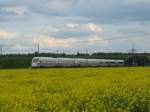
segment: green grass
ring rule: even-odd
[[[150,112],[150,67],[136,67],[128,68],[123,68],[64,68],[58,69],[60,68],[44,69],[32,69],[0,70],[0,112]]]

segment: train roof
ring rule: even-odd
[[[88,60],[84,58],[60,58],[46,57],[34,57],[33,59],[46,60],[52,59],[53,60],[57,59],[64,60],[74,60],[74,59],[82,61]],[[87,59],[92,61],[96,61],[100,60],[98,61],[109,62],[107,61],[112,62],[124,62],[124,60],[119,60],[105,59]]]

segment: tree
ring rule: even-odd
[[[150,65],[150,61],[148,57],[146,56],[131,56],[125,60],[125,64],[129,66],[146,66]]]

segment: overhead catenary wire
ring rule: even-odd
[[[23,47],[28,47],[31,49],[26,51],[30,52],[29,51],[31,50],[32,52],[31,47],[33,47],[37,50],[35,50],[38,54],[40,53],[40,49],[49,48],[51,47],[49,46],[46,47],[44,46],[39,43],[24,42],[18,43],[20,42],[10,42],[12,43],[8,42],[2,42],[4,43],[0,43],[0,54],[4,53],[3,52],[3,48],[5,47],[8,48],[6,47],[11,47],[19,45]],[[141,39],[145,39],[146,38],[136,37],[111,37],[113,38],[108,38],[98,39],[92,40],[92,43],[96,43],[108,41],[112,41],[117,40],[117,41],[124,40]],[[81,45],[84,46],[88,46],[90,42],[88,39],[84,40],[77,39],[79,40],[75,41],[66,42],[68,43],[72,45],[70,46],[77,46]],[[61,45],[65,44],[67,43],[65,42],[63,43],[62,41]],[[13,51],[19,51],[19,49],[15,48],[18,49]],[[20,51],[25,51],[21,49]],[[7,53],[9,50],[6,50]],[[60,45],[59,41],[58,44],[59,45]],[[57,42],[56,43],[57,45]]]

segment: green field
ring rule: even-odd
[[[68,68],[36,69],[32,69],[0,70],[0,112],[150,112],[150,67],[139,67],[125,68]]]

